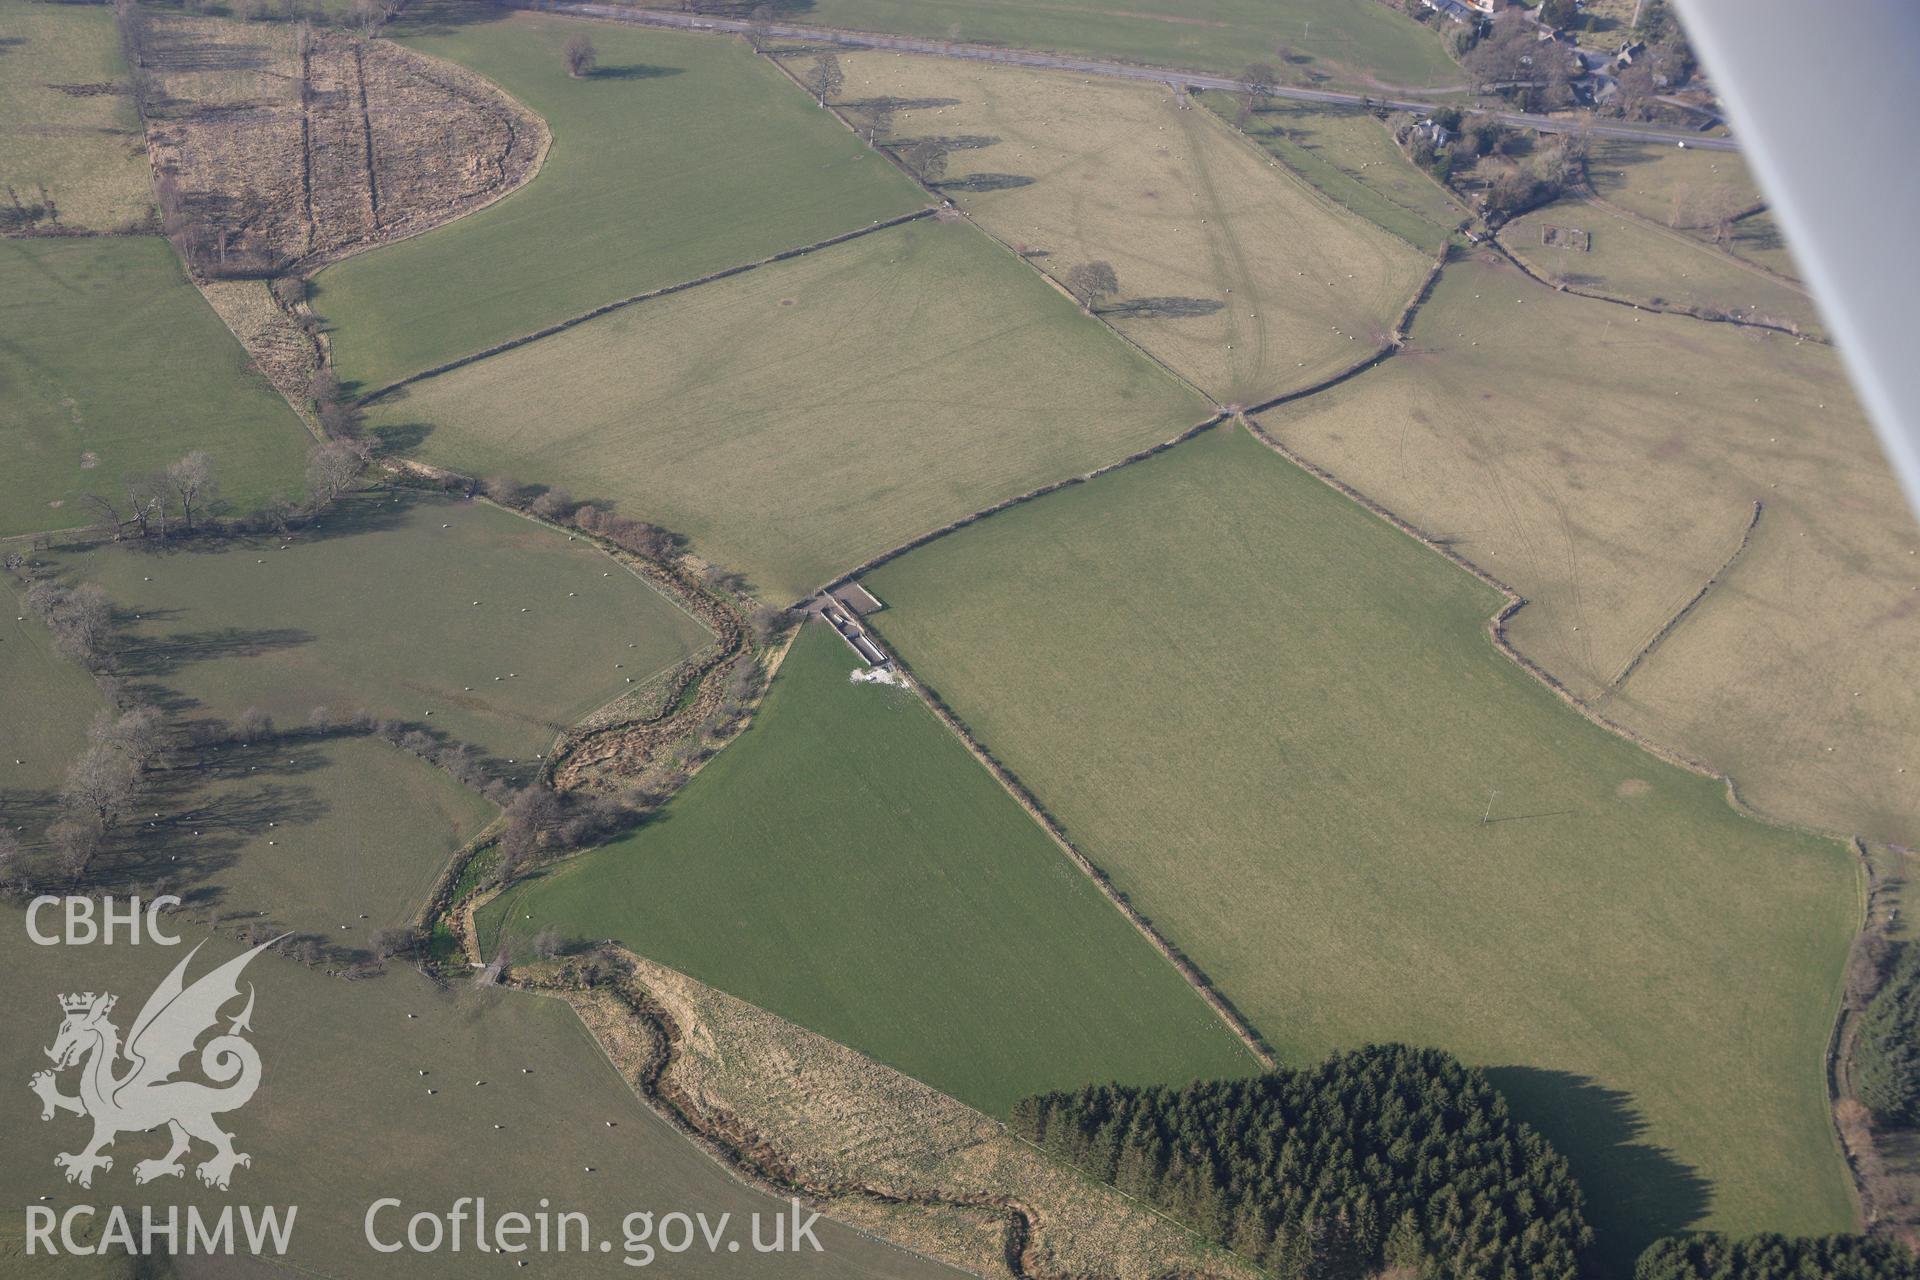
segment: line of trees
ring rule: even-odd
[[[208,452],[196,450],[160,471],[124,473],[117,492],[84,494],[82,500],[94,516],[94,530],[115,540],[142,540],[229,532],[229,525],[214,515],[221,509],[215,462]],[[357,487],[371,459],[371,445],[357,434],[357,412],[336,396],[318,399],[322,422],[347,435],[314,445],[307,458],[305,502],[295,503],[280,497],[231,524],[240,532],[285,528],[304,516],[310,516]]]
[[[93,583],[69,589],[49,579],[39,579],[30,586],[25,597],[26,605],[48,628],[57,651],[91,671],[99,671],[106,665],[108,640],[113,620],[111,603],[103,590]]]
[[[195,450],[161,470],[123,473],[118,496],[90,492],[82,497],[102,529],[117,538],[131,532],[139,538],[170,536],[176,518],[187,535],[194,533],[196,517],[202,517],[219,493],[213,457],[205,451]]]
[[[1851,1235],[1820,1237],[1787,1237],[1769,1234],[1735,1239],[1714,1232],[1659,1240],[1642,1254],[1635,1267],[1634,1280],[1920,1280],[1920,1264],[1906,1246],[1888,1238]]]
[[[1564,1159],[1536,1131],[1516,1121],[1485,1075],[1441,1051],[1388,1044],[1335,1055],[1316,1066],[1243,1080],[1199,1082],[1182,1087],[1101,1085],[1027,1098],[1013,1108],[1011,1127],[1053,1155],[1179,1219],[1221,1245],[1291,1280],[1368,1276],[1384,1268],[1444,1280],[1572,1280],[1591,1238],[1581,1193]]]

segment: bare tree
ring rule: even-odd
[[[78,881],[104,841],[105,829],[99,822],[85,815],[75,817],[63,817],[49,826],[46,836],[54,849],[59,869],[70,881]]]
[[[125,473],[121,478],[121,487],[126,500],[128,517],[143,540],[156,528],[164,537],[166,515],[170,491],[165,477],[160,472]]]
[[[310,452],[307,473],[309,492],[316,505],[326,505],[350,490],[364,468],[365,460],[357,450],[345,442],[335,441],[317,446]]]
[[[52,582],[42,581],[30,588],[26,597],[28,605],[47,623],[59,650],[90,668],[99,662],[112,626],[112,608],[104,591],[92,583],[69,591]]]
[[[194,450],[167,468],[165,478],[174,499],[179,505],[188,534],[192,534],[195,509],[212,499],[217,491],[212,455],[204,451]]]
[[[106,708],[98,712],[88,730],[89,742],[120,752],[138,769],[144,769],[156,759],[166,748],[170,735],[164,714],[156,707],[142,703],[118,715]]]
[[[557,521],[562,520],[569,516],[578,505],[566,490],[557,487],[544,490],[529,506],[529,510],[535,515],[545,519]]]
[[[505,473],[500,473],[484,479],[481,483],[481,491],[489,498],[504,505],[517,505],[527,487],[515,477]]]
[[[1249,105],[1255,112],[1268,106],[1275,91],[1279,86],[1279,72],[1271,64],[1258,62],[1247,65],[1243,73],[1243,79],[1247,88]]]
[[[888,100],[877,100],[862,108],[866,121],[865,138],[870,147],[878,147],[880,138],[891,134],[894,115],[894,108]]]
[[[81,496],[82,500],[94,515],[94,530],[118,540],[125,525],[117,505],[108,497],[90,492]]]
[[[1066,281],[1069,290],[1081,301],[1084,308],[1091,313],[1106,298],[1118,292],[1120,286],[1112,265],[1101,260],[1077,265],[1068,271]]]
[[[823,108],[828,99],[838,93],[844,82],[844,73],[836,55],[828,52],[817,55],[807,73],[805,84]]]
[[[249,706],[235,721],[233,727],[234,740],[243,745],[252,745],[271,737],[274,731],[273,719],[269,715],[256,706]]]
[[[773,38],[772,23],[772,8],[766,4],[760,4],[752,10],[746,32],[749,44],[757,52],[765,52],[770,46]]]
[[[104,828],[112,826],[133,793],[138,771],[133,762],[123,753],[102,743],[94,743],[87,748],[68,770],[61,797],[63,807],[70,816],[91,816]]]
[[[348,12],[349,22],[363,39],[370,40],[377,38],[389,15],[388,10],[376,0],[355,0]]]
[[[927,138],[918,141],[908,148],[903,157],[909,169],[924,183],[930,186],[937,185],[944,176],[949,154],[949,144],[937,138]]]
[[[578,79],[589,75],[594,69],[597,59],[597,51],[589,38],[583,34],[576,34],[567,41],[564,50],[564,58],[570,77]]]
[[[372,943],[377,954],[384,958],[402,958],[417,954],[424,945],[425,935],[416,927],[404,926],[376,930],[372,936]]]

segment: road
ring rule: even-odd
[[[1116,78],[1158,82],[1192,88],[1245,92],[1248,85],[1235,79],[1182,70],[992,46],[834,29],[803,24],[771,23],[770,32],[778,37],[859,49],[888,50]],[[1502,124],[1544,132],[1587,132],[1596,137],[1670,144],[1684,141],[1688,147],[1719,151],[1738,151],[1738,145],[1731,139],[1704,136],[1697,133],[1615,122],[1572,120],[1523,113],[1490,112]],[[610,4],[559,1],[542,6],[548,10],[662,27],[743,34],[751,26],[747,21]],[[1392,110],[1430,111],[1435,102],[1370,96],[1289,86],[1273,89],[1274,97],[1335,106],[1382,107]]]

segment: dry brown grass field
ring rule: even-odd
[[[52,209],[39,226],[107,231],[146,221],[153,205],[139,118],[129,96],[111,6],[35,3],[30,0],[0,0],[0,202],[17,208],[50,200]]]
[[[1909,846],[1920,832],[1920,537],[1830,348],[1778,334],[1643,312],[1542,289],[1509,265],[1484,256],[1451,265],[1415,323],[1408,352],[1332,392],[1264,416],[1262,425],[1300,453],[1456,548],[1529,598],[1510,628],[1516,646],[1610,716],[1734,776],[1744,799],[1778,819]],[[1729,560],[1758,500],[1764,508],[1747,549],[1699,605],[1618,685],[1630,662]]]
[[[290,26],[175,14],[149,18],[145,47],[163,109],[149,127],[156,165],[213,237],[225,236],[229,255],[249,255],[272,264],[332,256],[416,233],[488,203],[530,179],[547,145],[547,129],[537,116],[473,73],[389,41],[363,41],[335,32],[317,34],[303,59]],[[198,260],[218,259],[218,249],[203,252]]]
[[[1569,197],[1530,212],[1501,229],[1500,242],[1537,273],[1575,290],[1670,310],[1681,310],[1711,317],[1719,315],[1816,334],[1823,331],[1816,305],[1806,289],[1685,232],[1619,213],[1598,203]],[[1549,226],[1585,230],[1592,239],[1586,251],[1543,243],[1543,231]]]
[[[857,122],[866,116],[860,105],[881,98],[941,104],[895,110],[892,146],[912,163],[915,139],[954,139],[939,187],[988,231],[1059,281],[1075,266],[1093,260],[1111,262],[1121,287],[1100,314],[1221,403],[1254,404],[1325,378],[1382,342],[1429,265],[1418,251],[1334,203],[1197,103],[1180,101],[1165,87],[935,59],[872,53],[846,57],[843,103]]]

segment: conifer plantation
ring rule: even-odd
[[[1511,1118],[1505,1101],[1484,1076],[1443,1051],[1387,1044],[1335,1055],[1315,1066],[1243,1080],[1197,1082],[1183,1087],[1098,1085],[1023,1099],[1012,1112],[1013,1129],[1058,1157],[1179,1219],[1230,1249],[1286,1277],[1359,1276],[1385,1267],[1452,1280],[1572,1280],[1592,1234],[1583,1217],[1583,1197],[1564,1160],[1537,1132]]]
[[[1643,1253],[1635,1269],[1635,1280],[1912,1280],[1920,1274],[1914,1255],[1902,1244],[1886,1237],[1851,1235],[1791,1238],[1769,1233],[1735,1240],[1717,1233],[1661,1239]]]

